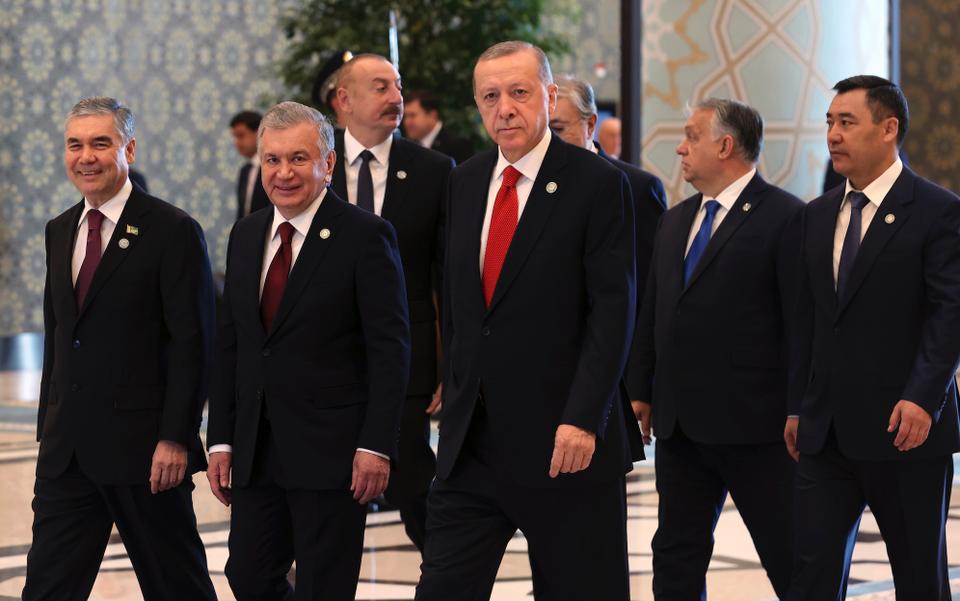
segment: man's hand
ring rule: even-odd
[[[573,473],[584,470],[590,465],[595,449],[596,434],[575,426],[562,423],[558,428],[555,437],[555,445],[551,461],[549,473],[550,478],[555,478],[561,473]]]
[[[160,440],[153,455],[149,482],[152,494],[168,490],[180,484],[184,477],[187,463],[187,452],[185,446],[172,441]]]
[[[373,454],[362,451],[357,451],[354,458],[352,480],[350,489],[353,493],[353,498],[361,504],[365,504],[382,493],[386,488],[389,480],[390,464],[388,460]]]
[[[207,477],[213,494],[224,506],[229,506],[231,501],[230,494],[230,487],[232,456],[232,452],[217,452],[210,454],[208,462]]]
[[[431,402],[427,408],[426,413],[430,415],[435,415],[442,407],[441,398],[442,400],[442,391],[443,385],[441,381],[432,396]]]
[[[793,459],[798,462],[799,460],[799,452],[797,446],[797,441],[799,421],[799,417],[788,417],[786,421],[784,432],[784,439],[788,452]]]
[[[644,444],[649,445],[652,441],[652,430],[651,421],[652,407],[650,403],[639,400],[631,400],[631,405],[636,418],[640,423],[641,432]]]
[[[894,408],[889,419],[888,432],[898,431],[893,444],[901,452],[909,451],[922,445],[927,439],[932,423],[932,416],[925,410],[914,402],[907,400],[900,400]]]

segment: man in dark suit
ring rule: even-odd
[[[683,140],[678,147],[684,179],[700,192],[665,213],[659,226],[626,382],[645,437],[657,434],[656,475],[659,497],[658,528],[653,540],[653,590],[656,601],[692,600],[706,598],[706,574],[713,550],[713,534],[728,493],[733,497],[775,591],[783,599],[788,589],[792,570],[792,505],[794,464],[780,442],[782,421],[786,414],[787,372],[786,337],[795,291],[798,214],[804,204],[796,197],[764,181],[755,168],[762,147],[763,121],[757,110],[737,101],[711,98],[698,103],[685,124]]]
[[[827,114],[827,141],[835,170],[846,177],[846,183],[812,202],[804,209],[800,288],[790,384],[790,414],[784,432],[787,448],[799,460],[796,491],[797,538],[795,571],[789,600],[842,599],[845,595],[851,555],[863,508],[869,504],[886,544],[899,601],[951,600],[946,552],[945,525],[953,477],[952,453],[960,450],[955,372],[960,358],[960,197],[914,174],[897,156],[908,129],[908,102],[895,84],[876,76],[856,76],[839,82]]]
[[[423,146],[451,157],[459,164],[470,158],[473,154],[473,148],[469,141],[455,135],[449,128],[445,128],[440,116],[440,104],[435,95],[427,91],[415,91],[404,96],[404,106],[403,125],[405,133],[408,138],[417,142]]]
[[[85,199],[47,224],[46,232],[47,271],[44,296],[45,341],[38,421],[39,452],[33,507],[35,515],[23,600],[88,598],[114,525],[119,531],[146,600],[215,599],[193,510],[191,474],[207,467],[199,436],[213,321],[213,289],[204,239],[199,225],[181,210],[132,188],[127,172],[135,157],[134,118],[128,109],[110,97],[82,99],[69,113],[65,129],[65,163],[68,176]]]
[[[550,133],[547,120],[556,103],[556,89],[545,54],[526,42],[502,42],[483,52],[474,69],[475,97],[483,122],[497,149],[479,154],[454,170],[450,184],[444,288],[444,415],[439,444],[438,471],[428,502],[428,530],[417,600],[476,599],[489,595],[504,550],[518,528],[526,535],[531,557],[541,576],[537,598],[629,600],[624,477],[642,452],[637,425],[621,382],[635,315],[635,269],[632,207],[622,172],[594,154],[566,143]]]
[[[429,443],[430,418],[439,408],[439,395],[434,395],[437,385],[437,323],[434,299],[442,261],[441,237],[443,222],[442,199],[453,163],[449,158],[394,135],[403,114],[403,98],[400,92],[400,76],[389,61],[378,55],[360,54],[339,69],[337,94],[345,122],[345,130],[336,137],[337,152],[342,158],[335,167],[331,186],[341,197],[386,219],[396,228],[404,271],[410,314],[412,353],[410,380],[402,414],[397,466],[385,495],[387,501],[398,508],[407,533],[418,549],[422,550],[426,519],[426,495],[435,473],[436,460]]]
[[[366,503],[385,489],[396,452],[397,425],[409,371],[409,330],[403,277],[395,234],[390,224],[345,202],[327,187],[335,160],[332,127],[318,111],[291,101],[274,106],[264,117],[258,136],[266,187],[275,208],[242,219],[230,234],[223,308],[218,317],[216,369],[210,407],[208,480],[216,497],[233,508],[226,575],[238,599],[288,599],[294,594],[285,577],[295,559],[297,566],[295,599],[332,601],[353,600],[361,562]]]
[[[267,207],[270,203],[263,185],[259,157],[257,153],[257,133],[261,118],[259,113],[252,111],[244,111],[235,115],[230,122],[231,133],[237,150],[248,162],[239,170],[237,193],[237,221],[255,211]]]

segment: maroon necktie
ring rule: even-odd
[[[288,222],[283,222],[279,227],[281,243],[268,269],[261,298],[261,317],[264,328],[269,332],[281,301],[292,263],[292,248],[291,243],[295,228]]]
[[[75,285],[75,294],[78,310],[82,307],[86,296],[89,290],[94,274],[101,259],[102,248],[100,231],[103,219],[103,214],[94,208],[87,213],[87,234],[85,254]]]
[[[522,174],[512,166],[508,166],[503,173],[501,186],[497,194],[489,227],[482,274],[482,285],[486,306],[489,307],[511,242],[518,222],[518,199],[516,184]]]

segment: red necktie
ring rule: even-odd
[[[499,277],[518,222],[518,200],[516,184],[522,174],[512,166],[508,166],[503,173],[501,186],[496,197],[489,229],[482,273],[482,285],[486,306],[489,307]]]
[[[75,295],[78,309],[82,308],[86,296],[89,290],[96,269],[101,259],[101,251],[102,247],[100,231],[104,215],[94,208],[87,213],[87,238],[84,258],[75,284]]]
[[[292,263],[292,249],[291,242],[295,230],[289,222],[283,222],[279,227],[279,232],[281,239],[281,244],[274,257],[268,269],[261,298],[261,317],[264,328],[269,332],[281,301]]]

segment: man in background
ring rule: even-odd
[[[238,176],[237,195],[237,221],[257,210],[269,206],[269,201],[263,186],[261,174],[259,157],[257,153],[257,131],[262,116],[258,113],[253,111],[243,111],[231,118],[230,123],[231,132],[235,146],[239,154],[248,161],[240,169]]]
[[[473,155],[471,144],[466,140],[458,137],[445,127],[440,117],[440,107],[438,99],[432,93],[425,91],[415,91],[405,95],[403,126],[407,137],[420,143],[423,147],[431,149],[451,157],[458,165]]]
[[[621,153],[621,131],[622,127],[621,120],[616,117],[609,117],[600,124],[598,134],[598,141],[602,149],[609,155],[614,158],[619,158]]]

